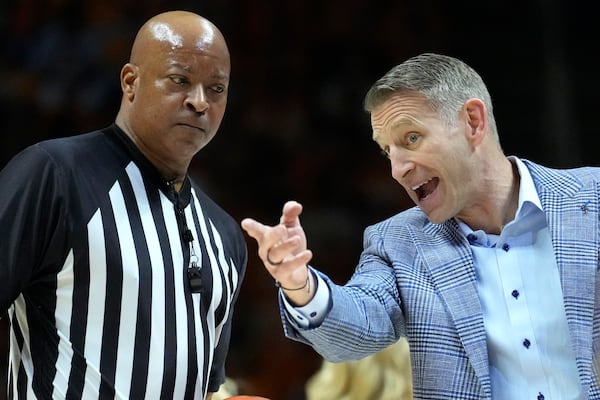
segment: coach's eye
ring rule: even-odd
[[[408,144],[413,144],[417,142],[421,136],[419,134],[415,133],[410,133],[407,138]]]

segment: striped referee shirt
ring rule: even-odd
[[[0,314],[7,310],[10,319],[8,395],[10,399],[200,399],[209,391],[216,391],[225,378],[224,365],[230,340],[232,313],[246,267],[247,255],[245,241],[238,224],[187,178],[178,193],[157,171],[117,126],[105,129],[68,138],[49,140],[29,147],[15,157],[0,173]],[[192,265],[197,265],[198,291],[193,293],[188,273]]]

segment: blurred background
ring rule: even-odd
[[[341,284],[349,278],[361,251],[363,227],[411,206],[401,188],[391,179],[387,163],[372,140],[368,117],[362,110],[362,99],[370,84],[394,65],[420,52],[433,51],[459,57],[479,71],[491,92],[501,139],[506,152],[559,168],[598,163],[598,24],[590,2],[561,0],[483,1],[405,0],[386,1],[360,0],[300,0],[280,1],[258,0],[171,1],[161,0],[2,0],[0,7],[0,109],[2,113],[0,168],[22,148],[43,139],[72,135],[112,124],[120,101],[119,72],[138,28],[150,16],[173,8],[198,12],[213,21],[226,36],[232,56],[232,74],[228,107],[221,129],[212,143],[197,155],[191,173],[197,182],[237,220],[250,216],[269,223],[276,223],[284,200],[296,199],[305,205],[302,221],[315,256],[312,263]],[[248,239],[249,267],[236,311],[233,339],[228,364],[228,374],[238,381],[244,393],[260,395],[277,400],[303,400],[305,383],[322,361],[309,347],[283,338],[273,282],[258,259],[254,242]],[[0,383],[4,389],[6,374],[6,318],[0,321]]]

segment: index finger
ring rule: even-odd
[[[262,238],[267,227],[266,226],[251,218],[246,218],[241,221],[241,226],[247,233],[251,237],[258,241]]]
[[[280,223],[288,227],[299,224],[299,217],[302,212],[302,208],[303,208],[301,204],[297,202],[292,200],[285,203],[282,212],[282,217],[281,215]]]

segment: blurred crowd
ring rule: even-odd
[[[492,93],[500,134],[506,152],[555,166],[597,164],[595,131],[590,135],[598,90],[594,61],[598,48],[588,5],[565,1],[473,2],[332,0],[249,1],[83,0],[3,0],[0,10],[0,104],[3,126],[0,167],[25,146],[46,138],[70,135],[106,126],[113,121],[120,100],[119,71],[126,59],[135,33],[145,19],[167,9],[184,9],[200,13],[214,22],[226,36],[233,61],[229,103],[221,129],[212,143],[198,154],[191,171],[195,179],[238,220],[248,216],[275,223],[285,199],[296,199],[306,206],[302,220],[315,255],[313,263],[341,283],[350,276],[360,253],[364,227],[410,206],[409,200],[390,177],[387,162],[371,139],[368,116],[362,109],[362,98],[371,83],[399,61],[422,51],[436,51],[462,58],[481,72]],[[303,400],[306,380],[319,368],[321,360],[310,348],[283,338],[276,302],[276,288],[258,260],[253,242],[249,241],[249,268],[237,309],[228,371],[243,391],[280,400]],[[6,377],[6,319],[0,320],[0,385]]]

